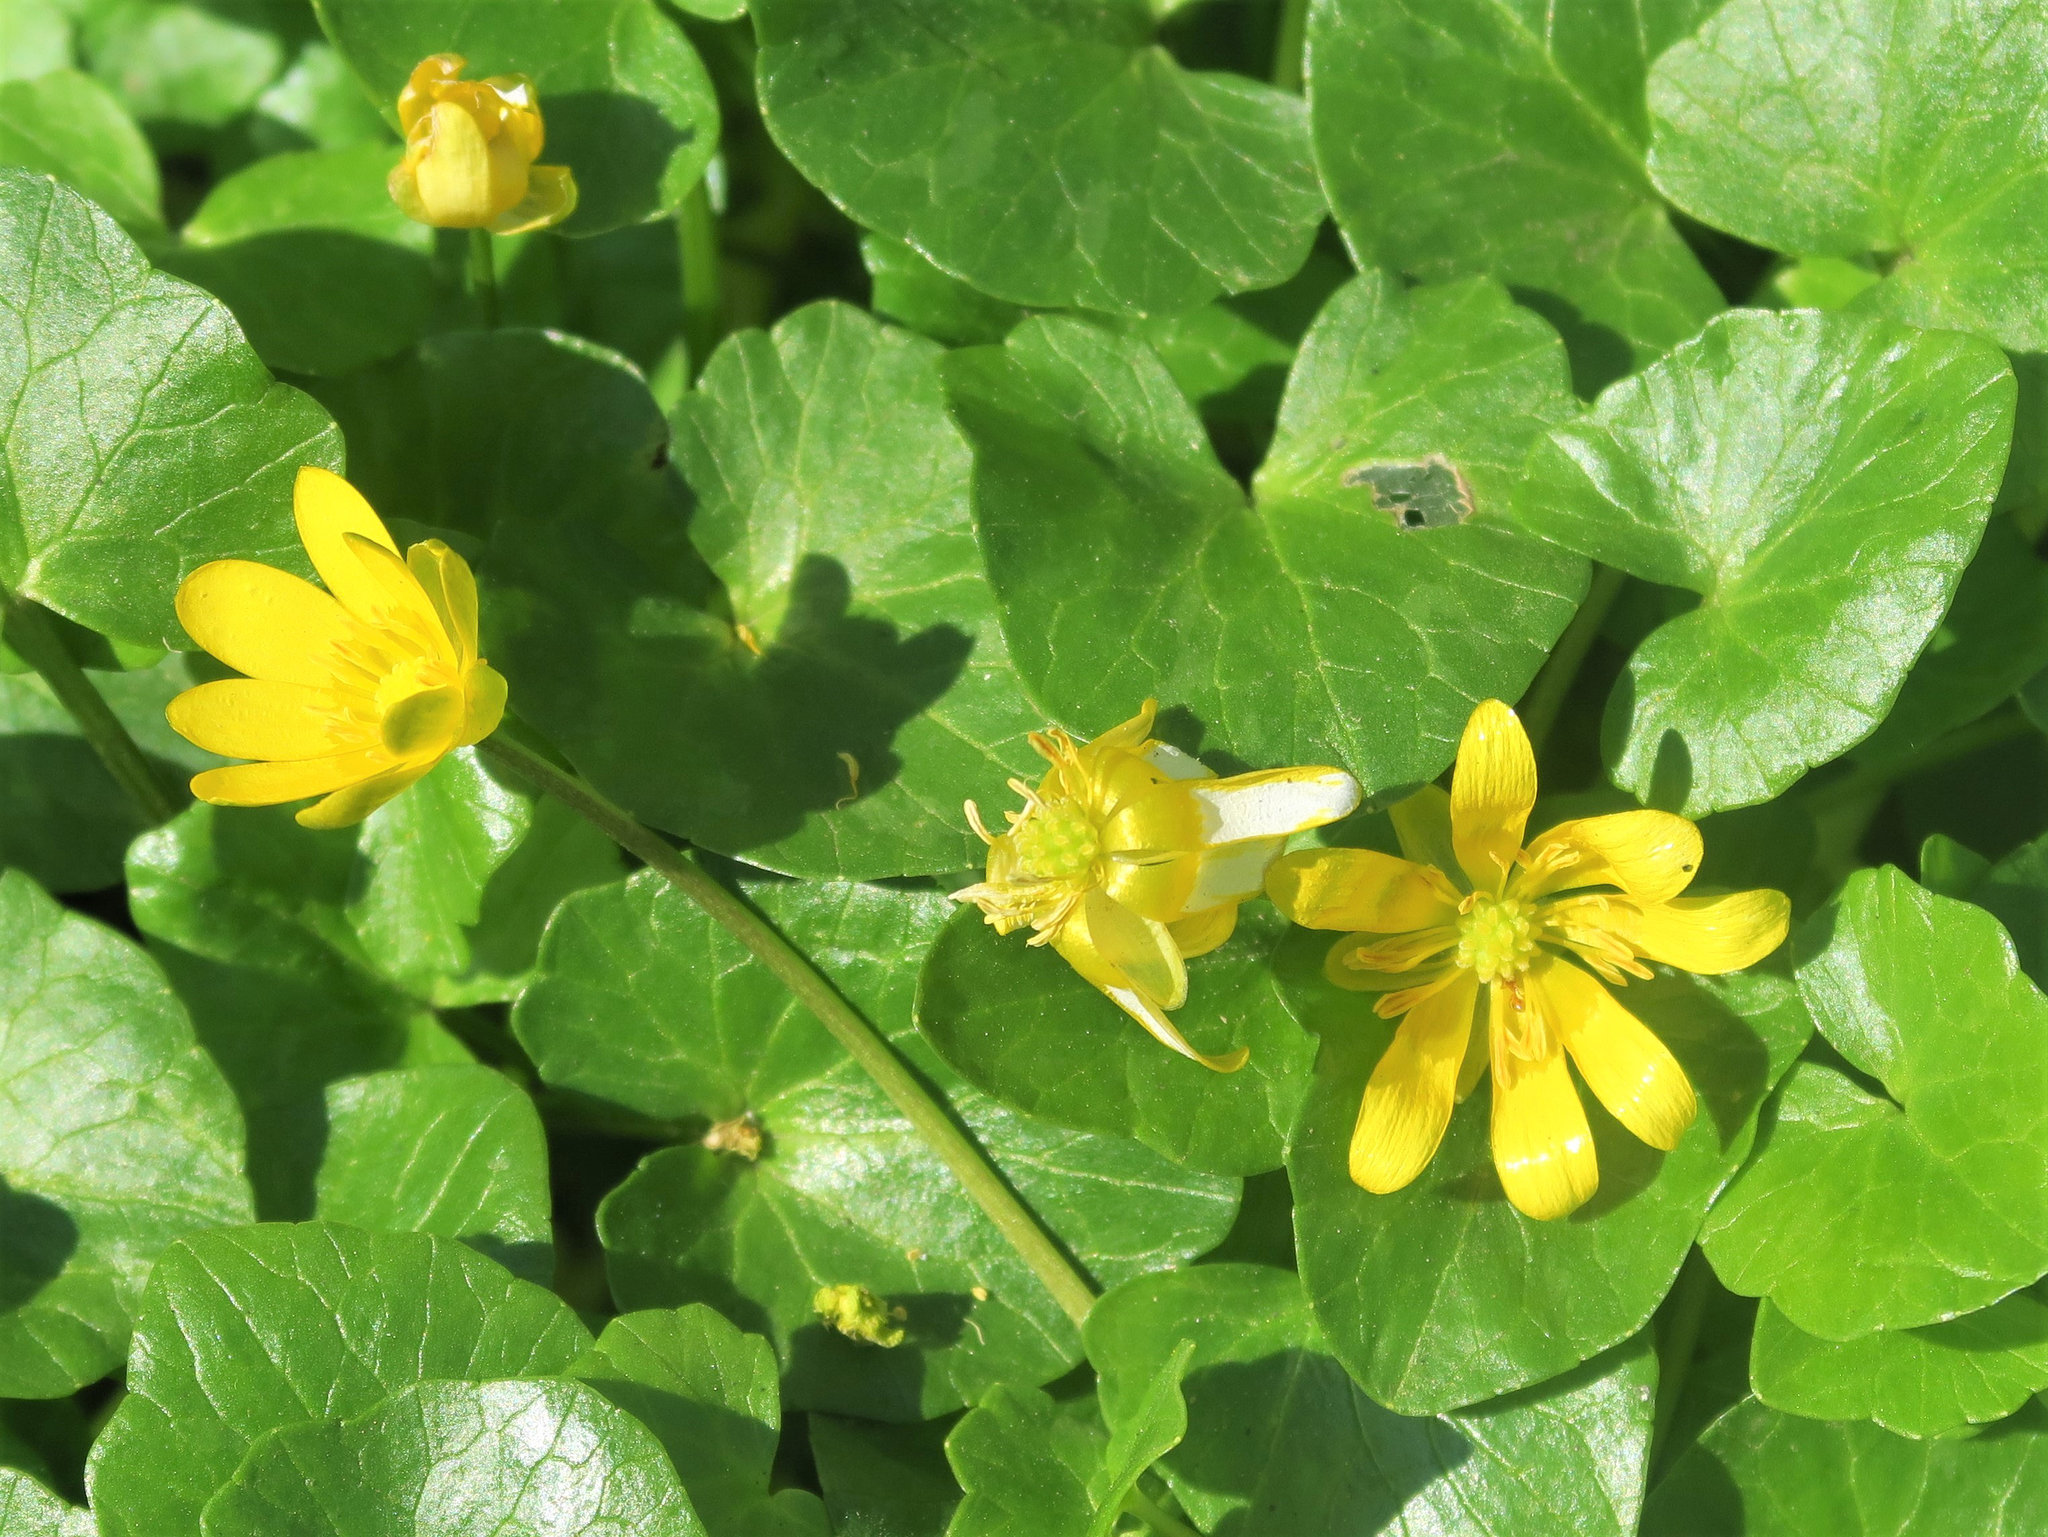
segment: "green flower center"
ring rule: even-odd
[[[1518,975],[1526,970],[1535,952],[1534,930],[1526,904],[1511,898],[1496,898],[1476,893],[1458,920],[1457,966],[1472,970],[1483,983]]]
[[[1082,807],[1073,802],[1047,802],[1009,834],[1022,875],[1041,880],[1054,881],[1078,879],[1089,874],[1100,854],[1100,844],[1095,826]]]

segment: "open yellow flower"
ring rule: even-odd
[[[1450,793],[1428,787],[1391,810],[1405,859],[1367,850],[1328,848],[1286,855],[1267,876],[1267,893],[1296,923],[1352,932],[1329,952],[1325,974],[1342,987],[1383,993],[1376,1012],[1403,1022],[1368,1083],[1350,1149],[1350,1176],[1365,1189],[1385,1194],[1409,1184],[1434,1156],[1452,1112],[1490,1065],[1494,1076],[1491,1130],[1493,1160],[1510,1201],[1531,1218],[1555,1219],[1574,1211],[1598,1188],[1597,1161],[1584,1110],[1566,1064],[1567,1053],[1596,1097],[1633,1134],[1653,1147],[1672,1150],[1696,1114],[1695,1092],[1670,1050],[1602,985],[1651,975],[1644,959],[1707,975],[1740,970],[1775,950],[1787,933],[1790,903],[1776,890],[1684,898],[1702,852],[1698,829],[1683,817],[1645,809],[1561,823],[1523,846],[1537,785],[1533,753],[1515,712],[1496,700],[1474,710],[1461,741]]]
[[[525,76],[508,75],[467,82],[458,78],[466,62],[461,55],[443,52],[420,61],[400,94],[396,107],[406,143],[405,157],[388,178],[389,194],[408,217],[435,227],[485,229],[498,234],[516,234],[560,223],[575,210],[578,189],[568,168],[534,165],[544,145],[544,123],[533,86]]]
[[[1211,1057],[1195,1050],[1165,1017],[1187,998],[1185,959],[1214,950],[1232,934],[1240,902],[1258,894],[1266,871],[1289,835],[1337,820],[1357,807],[1360,790],[1350,775],[1334,768],[1292,768],[1218,778],[1194,758],[1149,737],[1158,706],[1148,699],[1136,717],[1082,745],[1055,727],[1028,739],[1052,767],[1036,789],[1014,778],[1009,786],[1025,800],[1025,811],[1007,813],[1008,830],[991,835],[972,800],[965,804],[970,824],[990,847],[984,881],[953,894],[956,900],[974,902],[1000,934],[1030,926],[1033,945],[1048,945],[1164,1045],[1217,1071],[1233,1071],[1245,1063],[1246,1050]]]
[[[191,781],[192,794],[215,805],[254,806],[325,797],[296,815],[306,827],[329,828],[355,824],[430,770],[450,750],[483,740],[501,719],[507,691],[503,678],[478,656],[477,592],[468,564],[439,539],[413,545],[402,560],[378,515],[347,481],[321,468],[302,467],[296,479],[294,505],[299,536],[327,591],[284,571],[240,559],[202,565],[185,579],[175,599],[178,618],[198,645],[247,677],[202,684],[176,697],[165,712],[172,728],[207,751],[259,761],[202,772]]]

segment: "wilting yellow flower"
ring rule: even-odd
[[[520,75],[494,76],[477,82],[458,79],[466,60],[446,52],[422,59],[398,97],[397,110],[406,143],[405,156],[388,178],[389,194],[407,216],[427,225],[450,228],[480,228],[507,235],[550,226],[568,217],[577,204],[577,187],[566,167],[534,165],[544,145],[544,124],[532,83]]]
[[[1490,1065],[1494,1076],[1491,1130],[1493,1160],[1510,1201],[1531,1218],[1558,1219],[1580,1206],[1598,1187],[1596,1155],[1566,1053],[1596,1097],[1630,1132],[1653,1147],[1672,1150],[1696,1113],[1694,1089],[1666,1046],[1601,985],[1651,975],[1644,958],[1705,975],[1736,971],[1770,954],[1786,937],[1790,904],[1779,891],[1757,890],[1713,897],[1683,898],[1702,853],[1698,829],[1683,817],[1645,809],[1562,823],[1522,846],[1537,787],[1534,753],[1516,715],[1497,700],[1476,708],[1461,740],[1450,794],[1430,786],[1392,808],[1405,859],[1357,848],[1304,851],[1278,860],[1265,883],[1274,902],[1299,924],[1354,932],[1330,951],[1325,974],[1342,987],[1383,993],[1376,1012],[1403,1022],[1369,1081],[1350,1148],[1350,1176],[1368,1191],[1391,1192],[1411,1182],[1433,1157],[1452,1112]]]
[[[358,822],[427,772],[450,750],[480,741],[498,725],[506,699],[505,680],[478,656],[477,590],[467,563],[438,539],[415,544],[402,560],[381,520],[349,482],[321,468],[299,469],[294,501],[299,536],[327,591],[284,571],[244,560],[216,560],[191,572],[176,595],[178,618],[198,645],[248,677],[202,684],[176,697],[166,711],[172,728],[204,749],[231,757],[266,760],[200,772],[190,783],[194,796],[220,806],[270,805],[323,795],[296,817],[305,826],[328,829]]]
[[[953,894],[980,907],[999,934],[1032,927],[1031,944],[1050,946],[1164,1045],[1217,1071],[1235,1071],[1247,1058],[1245,1049],[1214,1057],[1196,1051],[1165,1017],[1186,1000],[1185,959],[1216,949],[1234,930],[1239,903],[1258,894],[1266,870],[1291,834],[1338,820],[1357,807],[1360,790],[1351,776],[1337,769],[1316,767],[1263,771],[1220,779],[1195,759],[1149,737],[1157,702],[1148,699],[1136,717],[1082,745],[1055,727],[1028,740],[1052,766],[1036,790],[1014,778],[1009,785],[1027,804],[1000,836],[989,833],[973,801],[966,802],[967,818],[989,847],[984,881]]]

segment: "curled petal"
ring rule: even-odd
[[[1105,994],[1156,1039],[1174,1051],[1219,1072],[1233,1072],[1243,1065],[1250,1053],[1243,1048],[1216,1056],[1199,1052],[1171,1025],[1165,1013],[1185,998],[1185,971],[1165,927],[1129,914],[1099,891],[1092,891],[1054,937],[1052,946],[1081,976]],[[1157,932],[1156,939],[1142,941],[1131,938],[1130,924],[1146,925]],[[1142,952],[1147,942],[1164,947],[1164,956],[1149,957]],[[1171,994],[1148,984],[1177,979]],[[1135,973],[1121,963],[1133,959],[1139,963]],[[1161,978],[1161,969],[1171,969],[1173,978]]]
[[[466,672],[467,710],[456,739],[457,746],[475,745],[495,731],[502,718],[508,695],[508,686],[504,677],[486,663],[477,662]]]
[[[437,760],[426,760],[399,766],[334,792],[315,804],[296,813],[295,820],[301,825],[316,829],[340,828],[355,825],[414,783],[431,769]]]
[[[1234,904],[1260,893],[1267,867],[1281,847],[1280,839],[1246,841],[1198,851],[1150,856],[1111,855],[1104,879],[1104,889],[1116,900],[1145,916],[1169,923],[1226,903]]]
[[[1218,905],[1169,924],[1169,933],[1184,960],[1206,954],[1218,948],[1228,940],[1236,927],[1239,906],[1235,901]]]
[[[1529,812],[1533,808],[1537,788],[1536,767],[1529,739],[1514,712],[1499,700],[1486,700],[1475,709],[1461,738],[1450,795],[1450,819],[1458,862],[1478,890],[1499,894],[1521,848]]]
[[[477,660],[479,649],[477,587],[468,563],[440,539],[431,539],[409,547],[405,562],[433,607],[449,639],[453,642],[460,664],[466,667]]]
[[[358,616],[381,632],[394,638],[410,656],[432,658],[451,670],[458,665],[458,651],[437,610],[407,563],[389,548],[352,533],[345,536],[344,543],[373,589],[372,606],[358,612]]]
[[[1432,1159],[1448,1124],[1469,1039],[1477,982],[1467,971],[1455,983],[1410,1010],[1372,1073],[1365,1092],[1350,1147],[1349,1168],[1352,1181],[1374,1193],[1388,1193],[1408,1185]]]
[[[1169,780],[1123,805],[1103,827],[1104,844],[1109,850],[1192,850],[1248,840],[1281,838],[1338,820],[1357,807],[1359,794],[1355,779],[1338,769],[1298,768],[1258,772],[1225,779]]]
[[[384,747],[390,758],[412,761],[422,758],[437,759],[454,746],[464,718],[467,701],[463,691],[452,685],[418,691],[399,701],[384,713],[381,726]]]
[[[1507,988],[1491,987],[1492,1155],[1501,1183],[1512,1205],[1537,1221],[1563,1218],[1591,1197],[1598,1185],[1597,1158],[1586,1117],[1562,1050],[1545,1030],[1521,1031],[1504,1021],[1512,1006]],[[1541,1009],[1541,998],[1524,986],[1526,1006]],[[1529,1052],[1517,1043],[1534,1040],[1538,1048]]]
[[[572,215],[579,201],[578,187],[568,167],[532,165],[526,169],[526,190],[522,198],[494,220],[489,227],[495,235],[515,235],[559,224]]]
[[[1306,927],[1392,935],[1450,923],[1456,918],[1458,892],[1434,869],[1372,850],[1349,848],[1303,849],[1281,857],[1266,874],[1266,894],[1291,920]]]
[[[1689,1079],[1668,1048],[1598,981],[1567,962],[1541,959],[1532,970],[1527,985],[1539,991],[1547,1016],[1592,1093],[1624,1127],[1648,1145],[1670,1152],[1696,1116],[1697,1100]]]
[[[1740,970],[1766,957],[1784,941],[1789,925],[1789,900],[1783,893],[1766,888],[1713,897],[1683,898],[1644,907],[1631,937],[1639,954],[1696,974],[1711,975]]]
[[[243,560],[219,560],[200,567],[185,578],[174,601],[181,624],[201,647],[231,667],[252,677],[326,690],[337,683],[336,659],[366,640],[366,633],[332,596],[300,578],[274,568]]]
[[[1664,902],[1678,895],[1691,882],[1703,852],[1697,825],[1682,817],[1656,810],[1637,810],[1561,823],[1536,838],[1529,846],[1530,872],[1517,887],[1517,894],[1532,898],[1571,888],[1600,885],[1615,885],[1640,902]]]

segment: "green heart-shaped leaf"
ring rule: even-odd
[[[1526,523],[1550,539],[1647,580],[1699,593],[1700,605],[1660,626],[1637,649],[1609,707],[1607,756],[1613,778],[1643,801],[1695,815],[1764,801],[1868,735],[1884,716],[1975,552],[1997,485],[2011,429],[2014,383],[1998,350],[1977,338],[1912,331],[1887,321],[1842,315],[1743,312],[1723,317],[1638,376],[1611,387],[1586,418],[1557,428],[1532,451],[1519,504]]]
[[[0,877],[0,1148],[0,1397],[58,1398],[117,1369],[125,1353],[129,1324],[152,1263],[167,1245],[189,1232],[251,1220],[251,1197],[243,1171],[242,1123],[220,1073],[196,1045],[187,1015],[157,969],[128,939],[60,907],[17,870]]]
[[[1935,895],[1890,867],[1855,872],[1837,901],[1807,922],[1799,987],[1821,1033],[1865,1080],[1814,1061],[1796,1067],[1778,1094],[1756,1156],[1716,1206],[1701,1242],[1721,1279],[1736,1291],[1769,1297],[1799,1328],[1832,1340],[1935,1323],[1982,1308],[2048,1272],[2048,1001],[2017,969],[2011,946],[1993,918],[1972,905]]]
[[[942,6],[847,9],[831,0],[754,0],[758,91],[769,130],[797,168],[863,224],[902,240],[977,289],[1014,303],[1128,314],[1173,314],[1219,294],[1275,285],[1302,264],[1325,206],[1309,155],[1306,111],[1299,99],[1237,75],[1185,72],[1153,41],[1154,9],[1142,0],[1019,8],[1002,0],[953,0]]]
[[[1151,349],[1071,318],[1025,320],[1004,346],[951,353],[943,365],[955,413],[975,447],[975,509],[1011,652],[1030,691],[1076,733],[1089,736],[1129,716],[1147,695],[1190,709],[1212,734],[1199,744],[1257,765],[1333,763],[1354,772],[1370,793],[1425,781],[1442,771],[1476,699],[1519,696],[1573,611],[1587,579],[1584,563],[1521,533],[1507,505],[1529,442],[1571,411],[1562,350],[1550,329],[1485,280],[1414,292],[1371,272],[1335,294],[1302,344],[1252,503],[1209,452],[1195,414]]]

